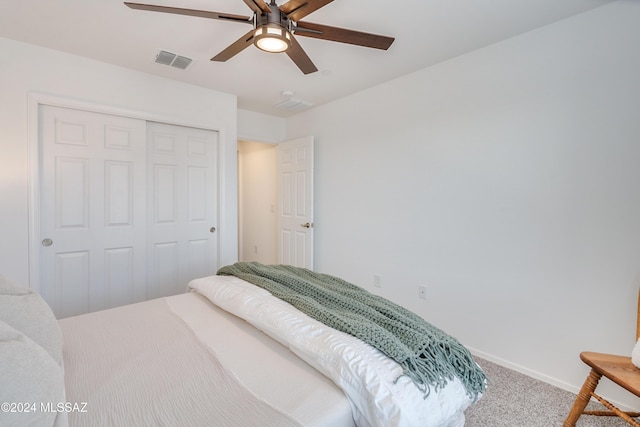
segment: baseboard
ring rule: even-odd
[[[467,347],[472,354],[473,355],[511,370],[515,371],[546,383],[577,395],[579,391],[580,387],[565,382],[553,377],[541,373],[503,359],[469,347]],[[603,396],[616,406],[625,411],[634,411],[638,409],[631,408],[626,404],[620,402]]]

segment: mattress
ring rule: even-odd
[[[273,426],[354,427],[351,404],[340,388],[281,344],[241,319],[216,306],[199,293],[192,292],[59,320],[64,338],[64,358],[66,401],[79,403],[84,411],[69,412],[69,426],[222,426]]]

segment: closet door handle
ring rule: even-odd
[[[307,228],[313,228],[313,223],[308,222],[304,224],[301,224],[302,227]]]
[[[41,241],[42,246],[48,247],[53,245],[53,240],[49,238],[46,238]]]

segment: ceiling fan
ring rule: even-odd
[[[313,23],[300,21],[304,17],[324,6],[334,0],[290,0],[279,6],[272,0],[269,5],[263,0],[243,0],[253,12],[253,16],[246,16],[224,13],[127,2],[123,3],[133,9],[159,12],[215,19],[244,23],[252,25],[252,29],[211,59],[213,61],[225,62],[252,44],[262,50],[269,52],[285,52],[304,74],[310,74],[318,70],[296,39],[294,35],[321,39],[380,49],[387,50],[393,42],[395,38]]]

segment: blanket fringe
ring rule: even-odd
[[[486,389],[487,381],[483,371],[481,371],[471,355],[466,349],[461,349],[457,346],[441,345],[436,347],[438,354],[433,354],[433,348],[425,347],[417,357],[407,359],[399,364],[403,369],[403,374],[396,378],[395,383],[404,376],[408,377],[424,395],[424,399],[428,398],[432,390],[437,393],[457,376],[466,387],[467,395],[475,402]]]

